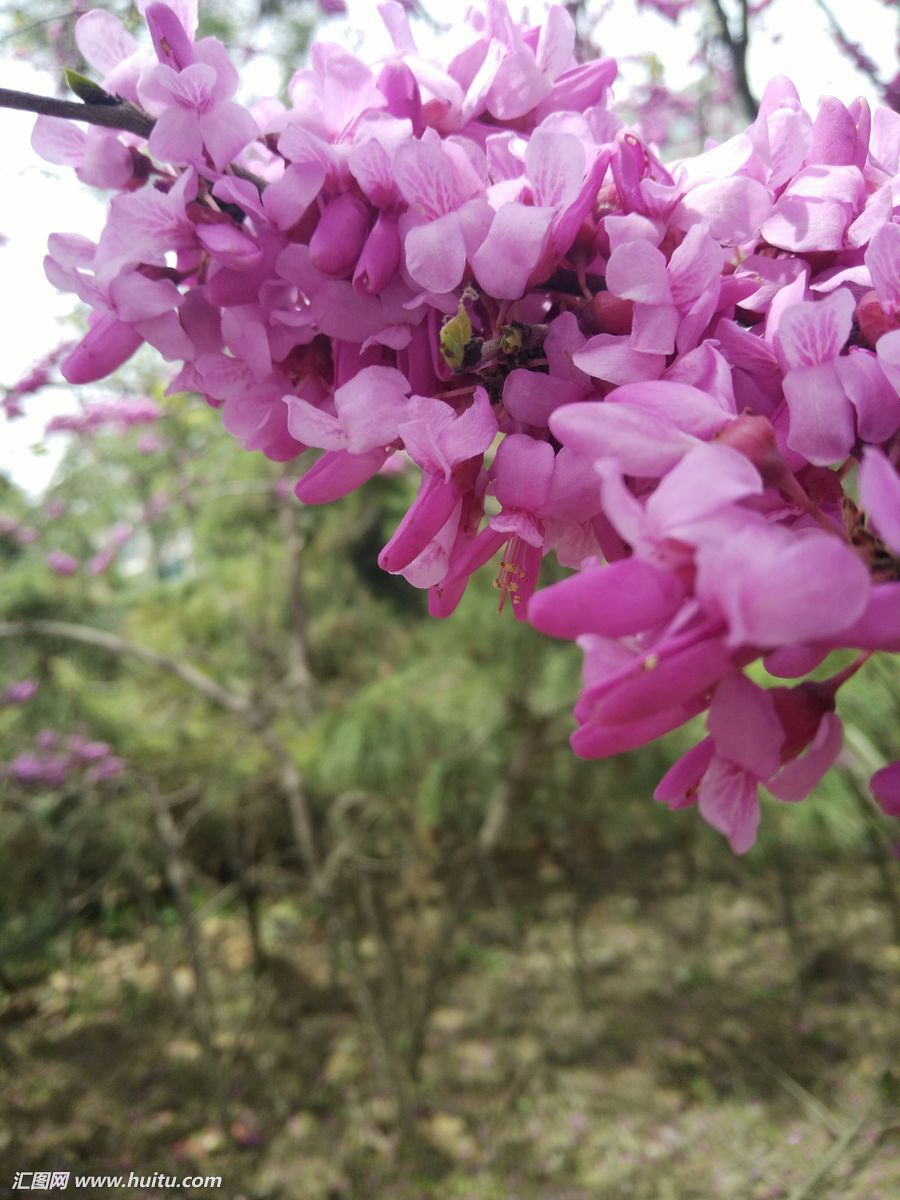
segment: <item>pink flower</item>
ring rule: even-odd
[[[160,161],[203,166],[205,151],[218,171],[222,171],[259,133],[256,123],[248,110],[231,99],[238,87],[239,79],[223,45],[216,38],[205,38],[191,48],[189,62],[185,62],[188,50],[170,62],[163,61],[142,71],[138,93],[143,104],[159,115],[149,137],[150,153]],[[154,5],[147,11],[158,20],[168,15],[164,46],[174,42],[173,29],[181,29],[169,10],[161,5]]]
[[[711,735],[682,758],[661,780],[654,797],[675,809],[696,802],[702,817],[727,837],[734,852],[742,855],[754,845],[760,818],[758,788],[762,784],[783,800],[797,801],[805,797],[831,765],[842,745],[842,727],[833,712],[834,698],[827,687],[806,684],[794,689],[763,690],[739,673],[726,674],[716,688],[709,710],[707,726]]]
[[[889,816],[900,816],[900,761],[895,761],[875,773],[870,780],[870,788],[874,797],[884,813]]]
[[[79,570],[80,564],[79,560],[64,552],[57,550],[52,550],[47,553],[46,560],[47,564],[53,572],[61,576],[65,577],[73,575]]]

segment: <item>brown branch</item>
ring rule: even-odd
[[[120,656],[130,657],[175,676],[214,703],[232,712],[246,717],[251,711],[250,703],[245,697],[228,691],[199,669],[189,663],[175,659],[106,631],[74,623],[52,620],[27,619],[0,622],[0,638],[26,637],[30,636],[56,638],[92,646]]]
[[[4,88],[0,88],[0,107],[83,122],[99,126],[126,131],[144,138],[148,137],[155,124],[154,119],[129,103],[100,104],[63,100]]]
[[[727,49],[730,56],[734,73],[736,86],[748,119],[752,121],[758,116],[759,103],[750,85],[747,70],[747,54],[749,43],[749,15],[748,0],[741,0],[741,34],[737,37],[733,35],[721,0],[709,0],[719,28],[719,38]]]
[[[307,617],[303,573],[303,557],[304,541],[299,525],[300,509],[292,497],[279,495],[277,499],[278,513],[284,547],[287,599],[287,618],[288,636],[287,671],[284,683],[292,702],[298,706],[302,716],[308,716],[311,710],[312,673],[310,666],[307,644]]]

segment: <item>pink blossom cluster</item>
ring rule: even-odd
[[[93,575],[100,575],[109,569],[123,546],[132,536],[134,527],[120,522],[107,531],[101,543],[94,554],[86,560],[87,571]],[[39,544],[42,534],[33,527],[21,524],[16,518],[0,512],[0,537],[8,538],[22,546]],[[44,552],[45,565],[55,574],[65,579],[79,573],[83,560],[53,545]],[[57,519],[65,513],[65,506],[58,501],[50,501],[44,506],[43,515],[49,521]]]
[[[87,404],[78,413],[58,414],[50,419],[45,428],[45,434],[65,432],[88,436],[101,431],[124,432],[134,427],[156,423],[161,417],[162,411],[157,403],[148,397],[133,397],[123,396],[110,400],[97,401]]]
[[[3,396],[0,402],[0,408],[7,419],[14,419],[24,415],[23,401],[28,396],[38,392],[49,384],[60,359],[70,348],[71,342],[63,342],[56,347],[31,366],[23,377],[10,387],[2,388]]]
[[[576,753],[596,759],[642,746],[705,712],[707,736],[663,778],[656,797],[675,808],[691,804],[742,853],[755,841],[761,785],[786,802],[806,797],[842,747],[836,693],[871,653],[900,651],[900,115],[829,98],[810,116],[787,78],[774,79],[747,131],[669,168],[609,108],[614,61],[575,62],[573,19],[555,6],[538,27],[518,27],[500,0],[471,16],[468,42],[443,66],[422,57],[400,3],[379,6],[395,51],[372,67],[335,44],[319,43],[289,84],[290,108],[271,98],[247,109],[235,100],[239,76],[216,38],[194,39],[197,13],[189,0],[146,7],[154,52],[143,50],[111,15],[93,11],[80,19],[75,35],[106,89],[142,107],[156,120],[145,147],[136,136],[97,129],[76,137],[63,123],[38,119],[35,147],[115,192],[98,243],[72,233],[51,236],[47,275],[92,305],[92,329],[61,366],[70,382],[88,382],[112,372],[145,340],[178,369],[172,388],[202,393],[241,444],[282,462],[319,449],[295,490],[307,505],[337,500],[402,456],[422,473],[418,494],[379,557],[381,567],[428,591],[432,614],[450,615],[475,571],[500,553],[495,584],[517,617],[583,648],[586,671],[572,741]],[[877,776],[874,794],[887,812],[900,808],[897,764]],[[542,560],[550,551],[573,575],[535,594]],[[858,652],[850,665],[809,678],[834,649]]]
[[[89,740],[80,734],[73,734],[65,737],[55,730],[43,730],[35,737],[33,745],[0,767],[3,774],[23,787],[59,789],[68,785],[96,785],[117,778],[124,769],[124,762],[113,753],[108,743]]]

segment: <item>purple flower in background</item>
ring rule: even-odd
[[[47,565],[54,573],[63,577],[67,577],[76,573],[80,567],[80,561],[71,555],[59,550],[50,550],[46,556]]]
[[[874,797],[884,813],[890,816],[900,817],[900,761],[895,761],[874,774],[870,781],[870,789]]]
[[[37,681],[32,679],[26,679],[8,685],[0,694],[0,707],[27,703],[37,692],[39,685]]]

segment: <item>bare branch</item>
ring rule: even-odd
[[[94,646],[119,656],[130,657],[175,676],[214,703],[232,712],[246,717],[252,711],[249,701],[243,696],[228,691],[199,669],[189,663],[175,659],[106,631],[78,624],[53,620],[26,619],[0,622],[0,638],[39,637],[58,638],[68,641]]]
[[[83,122],[94,125],[126,131],[144,138],[148,137],[155,123],[153,118],[129,103],[100,104],[63,100],[4,88],[0,88],[0,107]]]
[[[731,59],[737,90],[749,121],[755,120],[759,109],[759,103],[750,86],[747,70],[747,52],[749,44],[749,13],[748,0],[741,0],[741,33],[736,37],[732,32],[722,0],[709,0],[719,29],[719,38],[727,49]]]

